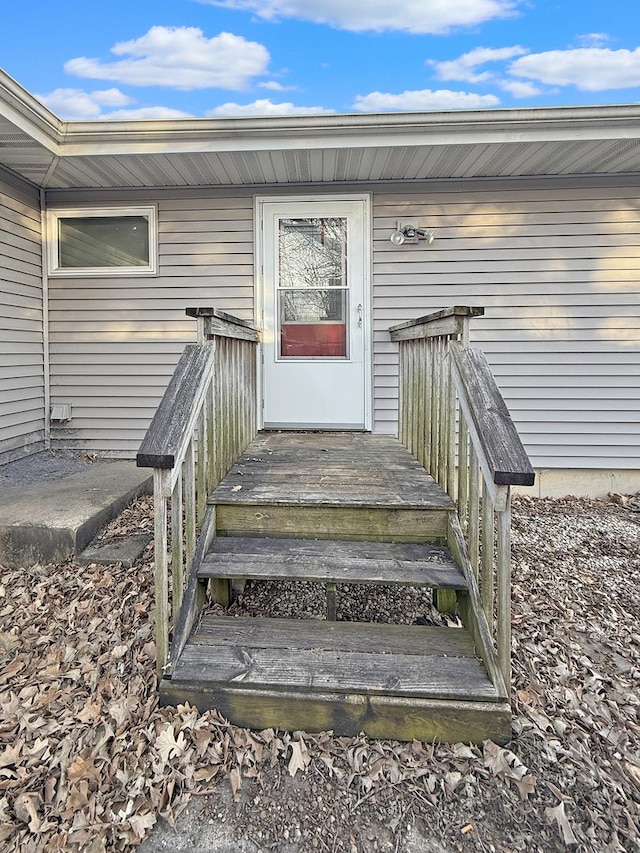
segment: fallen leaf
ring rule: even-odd
[[[519,779],[513,780],[518,789],[520,796],[523,801],[527,800],[529,795],[536,791],[537,776],[532,774],[528,774]]]
[[[546,807],[545,813],[550,821],[555,821],[560,829],[565,844],[569,845],[573,845],[578,843],[577,839],[574,834],[564,809],[565,804],[562,802],[556,808]]]
[[[129,818],[129,823],[138,840],[142,840],[150,829],[154,826],[157,821],[156,815],[152,813],[145,813],[147,814],[135,815]]]
[[[38,814],[38,809],[42,804],[42,800],[39,794],[22,793],[16,799],[14,805],[14,810],[17,818],[22,822],[28,824],[29,830],[34,833],[38,833],[42,825],[42,821]]]
[[[291,749],[291,757],[288,764],[288,771],[291,777],[295,777],[298,770],[304,771],[307,765],[307,761],[305,759],[305,755],[308,760],[308,753],[304,744],[297,741],[291,741],[290,745]]]

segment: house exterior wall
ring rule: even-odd
[[[156,277],[128,277],[49,278],[49,305],[51,378],[51,403],[71,404],[73,417],[67,424],[52,428],[52,446],[85,449],[113,455],[134,456],[185,344],[195,339],[195,321],[185,316],[185,306],[210,305],[253,321],[253,194],[240,195],[165,194],[158,203],[159,273]],[[130,194],[83,194],[64,197],[64,203],[143,203],[143,198]],[[145,197],[144,203],[156,201]]]
[[[394,431],[397,392],[395,347],[387,342],[385,329],[391,324],[453,304],[483,305],[486,315],[472,322],[471,342],[483,348],[535,468],[640,468],[640,186],[636,183],[538,181],[448,185],[441,189],[411,188],[376,195],[374,209],[374,294],[377,371],[376,420],[379,429]],[[438,235],[432,246],[393,247],[388,238],[398,218],[426,225]]]
[[[373,337],[375,431],[395,433],[397,404],[397,352],[386,331],[390,325],[456,304],[482,305],[486,316],[473,322],[472,341],[485,351],[535,467],[555,469],[638,469],[639,417],[640,178],[627,179],[464,181],[338,188],[340,192],[371,190],[373,203]],[[213,305],[248,319],[254,318],[253,195],[269,195],[269,188],[167,192],[144,198],[134,193],[51,193],[48,204],[158,201],[160,270],[158,278],[50,280],[52,403],[72,403],[73,421],[55,434],[56,444],[130,455],[135,452],[184,343],[194,338],[193,324],[184,315],[185,305]],[[388,239],[398,220],[434,229],[438,238],[432,245],[394,247]],[[295,187],[302,194],[337,191],[335,187]],[[294,193],[293,187],[279,188],[273,194]]]
[[[7,172],[0,170],[0,464],[43,448],[45,433],[44,347],[43,336],[43,292],[40,205],[38,190]]]

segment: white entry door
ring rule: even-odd
[[[265,428],[300,429],[370,429],[369,378],[369,234],[368,197],[350,197],[330,200],[258,200],[258,220],[261,236],[261,314],[259,321],[262,331],[263,424]]]

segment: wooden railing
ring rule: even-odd
[[[399,438],[456,502],[458,513],[450,516],[449,546],[468,577],[470,589],[467,597],[457,597],[462,617],[470,631],[500,694],[505,698],[509,697],[511,636],[510,535],[510,490],[512,485],[533,485],[535,475],[485,357],[481,352],[469,347],[469,321],[485,312],[482,308],[454,307],[390,328],[391,339],[399,343]]]
[[[156,659],[159,673],[165,672],[169,658],[169,633],[174,626],[174,646],[190,628],[202,603],[202,592],[194,579],[197,566],[210,542],[215,528],[213,515],[207,508],[207,497],[257,433],[256,347],[258,338],[255,328],[244,321],[211,308],[188,308],[186,314],[198,320],[198,343],[186,346],[137,454],[137,466],[153,468],[154,499]],[[183,596],[189,600],[181,615],[180,638],[175,637]],[[169,567],[171,571],[171,595],[169,591]]]

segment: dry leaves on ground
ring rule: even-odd
[[[402,850],[408,828],[453,850],[538,851],[570,850],[608,852],[638,850],[640,783],[640,597],[639,516],[612,502],[517,500],[514,509],[514,737],[508,747],[409,743],[274,731],[252,732],[230,725],[214,712],[200,715],[194,708],[157,709],[151,617],[152,599],[151,547],[134,568],[65,565],[3,570],[0,593],[0,842],[3,850],[24,853],[63,850],[90,852],[132,850],[161,817],[173,821],[194,793],[212,792],[227,778],[236,797],[234,819],[239,833],[272,850],[299,840],[301,850]],[[141,499],[106,530],[104,536],[119,537],[151,525],[150,499]]]

